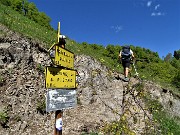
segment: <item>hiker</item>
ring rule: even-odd
[[[66,39],[67,38],[63,35],[60,35],[59,40],[59,46],[63,48],[65,48],[66,42],[65,38]]]
[[[64,35],[60,35],[59,38],[59,42],[52,47],[49,52],[50,52],[50,56],[51,58],[55,58],[55,46],[59,46],[63,48],[65,48],[66,43],[66,39],[65,41],[66,37]]]
[[[126,46],[128,45],[124,46],[123,45],[122,49],[119,54],[119,57],[122,63],[122,65],[124,69],[124,78],[125,76],[124,81],[129,81],[128,75],[129,71],[130,63],[131,63],[131,59],[134,59],[134,55],[132,49],[131,51],[130,46]]]

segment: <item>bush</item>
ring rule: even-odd
[[[159,101],[149,98],[151,97],[146,95],[144,98],[147,106],[149,110],[153,115],[153,120],[157,122],[159,126],[158,126],[156,130],[159,130],[160,129],[162,135],[169,135],[173,134],[174,135],[179,135],[180,133],[180,129],[179,118],[180,117],[176,118],[167,113],[162,106],[159,102]]]
[[[0,111],[0,124],[4,127],[5,127],[9,119],[9,117],[6,111],[2,111],[1,113]]]
[[[45,70],[43,66],[41,64],[37,64],[37,69],[40,73],[44,73],[44,69]]]
[[[46,102],[44,101],[39,101],[37,104],[37,108],[36,106],[37,111],[41,113],[43,116],[46,112]]]
[[[178,88],[180,88],[180,69],[174,78],[173,77],[172,83]]]
[[[4,77],[3,78],[0,74],[0,86],[4,85],[5,82]]]

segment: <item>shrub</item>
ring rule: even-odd
[[[167,135],[171,134],[176,135],[180,134],[180,124],[178,124],[179,122],[178,118],[180,117],[176,118],[172,116],[167,112],[166,112],[162,106],[159,102],[159,101],[152,99],[148,96],[146,94],[145,98],[144,96],[146,104],[149,109],[149,110],[153,115],[153,120],[157,122],[159,126],[156,128],[160,129],[162,135]]]
[[[5,127],[9,119],[9,117],[6,111],[2,111],[1,113],[0,111],[0,124],[4,127]]]
[[[40,73],[44,73],[44,68],[41,64],[37,64],[37,69]]]
[[[40,101],[37,103],[37,107],[36,108],[38,112],[40,112],[43,116],[46,112],[46,106],[45,99],[44,101]]]

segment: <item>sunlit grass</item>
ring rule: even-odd
[[[40,25],[15,11],[10,8],[0,4],[0,23],[1,23],[8,27],[8,28],[21,34],[24,36],[25,36],[38,42],[42,42],[50,46],[52,43],[56,42],[57,38],[56,39],[57,35],[55,30],[50,30]]]

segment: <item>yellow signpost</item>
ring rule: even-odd
[[[76,88],[76,71],[72,70],[63,69],[58,67],[46,67],[45,73],[46,77],[46,81],[45,79],[46,85],[45,84],[46,88]]]
[[[58,36],[57,40],[59,44],[60,31],[60,22],[58,22],[58,31],[57,38]]]
[[[63,46],[60,42],[61,37],[62,39],[66,37],[64,35],[60,35],[60,21],[58,24],[58,34],[57,36],[58,40],[57,40],[58,42],[52,45],[48,51],[49,51],[49,54],[53,64],[57,66],[65,67],[66,68],[73,69],[74,67],[74,53],[70,52],[69,50],[65,49],[65,43]]]
[[[74,91],[75,93],[76,83],[76,71],[72,69],[74,69],[74,54],[66,49],[65,48],[65,37],[64,35],[60,35],[60,23],[59,21],[58,26],[57,43],[52,45],[48,51],[53,64],[53,67],[48,66],[45,70],[45,87],[52,90],[47,93],[52,93],[54,92],[56,96],[58,92],[59,93],[57,99],[53,97],[53,99],[49,99],[46,101],[55,101],[59,104],[54,106],[59,107],[53,109],[56,110],[55,114],[55,118],[54,135],[62,135],[62,120],[63,112],[62,107],[65,108],[69,106],[70,107],[75,106],[76,102],[75,96],[74,96],[70,99],[72,100],[66,100],[69,104],[69,101],[71,101],[73,103],[72,105],[68,104],[65,106],[64,103],[66,102],[62,102],[62,98],[63,99],[70,96]],[[54,105],[54,103],[48,102],[49,104],[48,103],[49,106]],[[69,91],[68,95],[62,95],[65,94]],[[52,98],[50,95],[49,98]],[[48,107],[47,104],[46,102],[46,106]],[[64,89],[66,90],[61,90]]]

